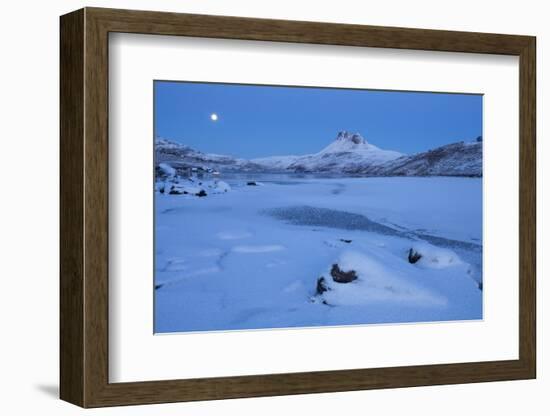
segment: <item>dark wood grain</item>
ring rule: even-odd
[[[90,8],[86,8],[61,17],[61,398],[84,407],[90,407],[342,391],[490,381],[527,379],[536,377],[535,262],[536,235],[535,152],[535,38],[524,36],[335,24]],[[519,281],[520,305],[519,330],[519,360],[350,370],[126,383],[109,383],[108,376],[108,219],[108,32],[117,32],[337,45],[512,55],[520,57],[520,258]]]
[[[156,12],[90,8],[86,8],[88,12],[93,14],[94,19],[100,21],[105,30],[112,32],[136,33],[214,38],[239,39],[336,45],[357,46],[478,53],[518,55],[529,42],[530,37],[495,34],[388,27],[281,20]]]
[[[536,216],[536,41],[533,37],[528,45],[523,49],[520,55],[520,101],[519,105],[520,123],[520,179],[519,183],[520,207],[519,233],[520,237],[519,288],[520,317],[519,321],[520,351],[520,359],[529,370],[532,377],[536,378]]]
[[[86,371],[82,354],[84,343],[84,320],[83,307],[84,301],[83,258],[84,254],[83,201],[84,196],[83,177],[84,160],[83,155],[84,123],[84,12],[80,10],[62,18],[60,24],[60,150],[60,328],[60,398],[79,405],[84,405],[83,378]]]
[[[85,243],[84,271],[85,275],[85,332],[87,337],[84,350],[84,356],[86,365],[85,382],[85,405],[96,402],[108,380],[108,252],[108,173],[108,32],[101,28],[101,23],[86,11],[85,56],[86,65],[84,69],[85,85],[85,105],[84,156],[85,162],[84,185],[86,190],[84,201],[85,218],[84,225],[86,238]]]

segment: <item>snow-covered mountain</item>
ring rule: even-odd
[[[366,169],[361,173],[377,176],[474,176],[478,177],[482,176],[482,143],[480,137],[474,142],[462,142],[454,143],[443,146],[424,152],[408,156],[404,156],[381,165]]]
[[[296,172],[333,172],[352,173],[385,163],[403,156],[403,154],[398,152],[387,150],[383,150],[369,143],[359,133],[350,133],[346,131],[340,131],[333,142],[319,152],[314,154],[299,156],[277,156],[265,158],[253,159],[252,162],[265,166],[274,170],[288,170]]]
[[[157,138],[155,142],[155,151],[156,165],[158,166],[163,163],[168,164],[177,170],[185,170],[191,168],[206,170],[229,171],[263,171],[264,167],[251,162],[247,160],[224,155],[211,154],[201,152],[184,145],[162,138]]]
[[[372,176],[482,176],[482,147],[481,138],[474,142],[458,142],[413,155],[407,155],[394,151],[381,149],[368,143],[360,134],[341,131],[335,140],[318,153],[299,156],[277,156],[247,160],[230,156],[204,153],[178,143],[164,139],[157,139],[155,147],[157,168],[163,162],[182,172],[191,169],[198,170],[229,172],[284,172],[339,173]]]

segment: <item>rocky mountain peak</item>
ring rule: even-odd
[[[347,131],[340,131],[336,137],[336,141],[341,141],[350,142],[354,144],[367,144],[367,141],[358,133],[351,133]]]

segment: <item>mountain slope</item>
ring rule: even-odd
[[[190,168],[198,168],[204,170],[235,171],[260,171],[264,169],[263,167],[247,160],[224,155],[210,154],[200,152],[189,147],[163,138],[157,138],[155,142],[155,158],[157,166],[163,163],[167,163],[177,170],[184,170]]]
[[[366,169],[362,173],[378,176],[482,176],[482,141],[474,142],[460,142],[447,145],[425,152],[399,158],[378,166]]]
[[[345,131],[340,131],[333,142],[319,152],[314,154],[299,156],[278,156],[266,158],[254,159],[251,161],[269,168],[279,170],[288,170],[296,172],[333,172],[352,173],[385,163],[403,156],[403,154],[395,151],[383,150],[369,143],[358,133],[353,134]]]

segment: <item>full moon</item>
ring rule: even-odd
[[[212,113],[210,116],[211,120],[213,121],[217,121],[218,119],[218,115],[216,113]]]

